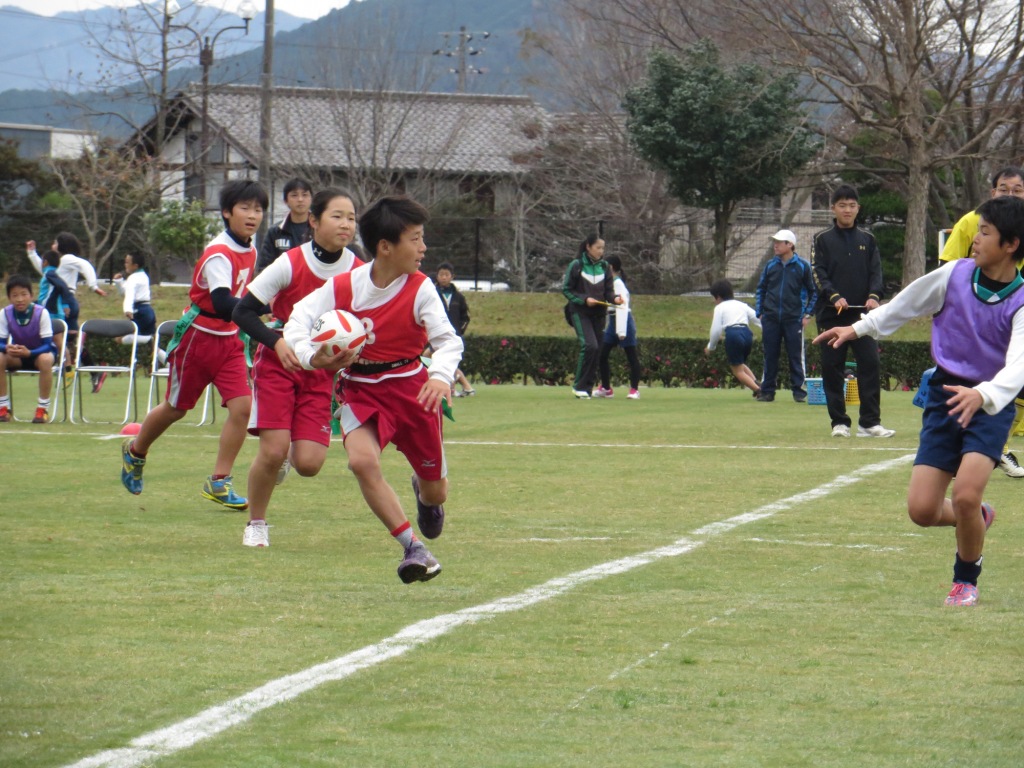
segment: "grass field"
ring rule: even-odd
[[[468,335],[516,334],[530,336],[571,336],[574,332],[562,319],[562,309],[566,299],[557,293],[480,293],[466,293],[471,315]],[[634,295],[631,300],[640,338],[663,337],[706,338],[710,327],[714,306],[710,296]],[[185,287],[158,286],[153,289],[153,303],[158,320],[176,319],[188,302]],[[121,317],[121,300],[115,288],[111,287],[111,294],[104,299],[86,290],[78,293],[82,305],[81,318],[100,317]],[[930,336],[930,318],[913,320],[892,337],[902,341],[928,340]],[[753,298],[747,298],[748,303],[753,304]]]
[[[883,393],[883,423],[898,430],[893,440],[831,439],[825,408],[789,402],[757,404],[739,390],[643,389],[641,400],[574,401],[566,388],[479,385],[477,397],[456,401],[456,423],[447,427],[451,490],[445,534],[430,546],[445,570],[429,584],[402,585],[395,574],[400,551],[365,507],[336,442],[318,478],[290,477],[271,501],[271,548],[253,551],[240,546],[245,514],[222,511],[198,495],[214,456],[218,427],[175,426],[151,451],[144,494],[133,498],[119,485],[117,426],[0,424],[0,588],[0,766],[138,766],[225,768],[336,766],[611,767],[634,766],[1020,766],[1024,755],[1024,528],[1017,513],[1023,484],[995,472],[986,495],[1000,512],[988,542],[977,608],[946,609],[954,547],[951,529],[918,530],[906,518],[903,501],[921,413],[905,392]],[[96,415],[119,413],[125,380],[115,379],[89,401]],[[387,476],[410,508],[409,468],[391,448],[385,454]],[[235,469],[241,490],[256,443],[249,440]]]

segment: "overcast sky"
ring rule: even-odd
[[[87,10],[108,5],[135,5],[137,1],[131,1],[73,0],[0,0],[0,6],[13,6],[27,10],[38,15],[51,16],[63,11]],[[275,0],[274,5],[275,9],[298,17],[312,19],[320,18],[333,9],[347,4],[347,0]],[[208,4],[218,6],[231,11],[237,10],[241,0],[209,0]],[[262,10],[264,0],[254,0],[258,9]],[[182,6],[190,4],[184,0],[178,0]]]

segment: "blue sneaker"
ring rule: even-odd
[[[419,484],[418,477],[414,474],[411,479],[418,511],[417,520],[418,526],[423,536],[428,539],[434,539],[441,535],[445,517],[443,505],[430,506],[421,502],[419,496]]]
[[[993,523],[996,516],[996,511],[991,505],[985,502],[981,502],[981,511],[985,526],[986,531],[990,528]]]
[[[143,488],[143,469],[146,462],[146,458],[140,458],[132,454],[130,450],[134,438],[130,437],[122,442],[122,459],[121,480],[126,489],[134,495],[141,495]]]
[[[220,480],[214,480],[211,475],[205,481],[202,492],[203,497],[228,508],[238,510],[246,510],[248,506],[247,499],[236,494],[232,486],[232,477],[228,476]]]

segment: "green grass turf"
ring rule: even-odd
[[[572,329],[564,322],[562,311],[565,300],[559,293],[484,293],[470,292],[466,295],[472,317],[467,335],[513,334],[527,336],[572,336]],[[709,332],[714,306],[710,296],[638,295],[631,296],[639,337],[666,337],[705,338]],[[187,291],[184,287],[156,286],[153,290],[153,304],[158,320],[176,319],[188,303]],[[82,318],[121,316],[121,299],[112,285],[110,294],[105,299],[87,291],[79,291]],[[913,321],[893,335],[894,339],[908,341],[930,339],[930,320],[925,318]],[[753,298],[747,298],[748,303],[753,304]],[[813,322],[808,333],[814,330]]]
[[[755,403],[740,390],[643,389],[642,400],[574,401],[566,388],[480,386],[477,397],[456,401],[456,424],[447,426],[451,489],[445,533],[431,547],[445,568],[430,584],[402,585],[395,574],[400,551],[365,507],[336,442],[318,478],[290,477],[271,502],[271,548],[257,552],[240,546],[245,513],[222,511],[198,495],[216,450],[217,427],[176,426],[153,448],[143,496],[133,498],[119,485],[117,426],[0,424],[0,589],[0,766],[63,766],[169,726],[282,677],[377,643],[416,622],[515,595],[549,581],[690,537],[701,544],[692,551],[588,583],[536,605],[464,625],[401,656],[313,690],[152,765],[212,768],[266,766],[1019,766],[1024,749],[1024,687],[1020,643],[1024,628],[1024,534],[1015,510],[1023,485],[996,471],[985,495],[1000,511],[987,543],[979,607],[945,609],[954,545],[951,529],[915,529],[903,510],[910,463],[896,464],[822,498],[785,505],[772,515],[714,536],[697,530],[814,489],[859,469],[913,453],[920,416],[907,392],[883,393],[883,423],[899,431],[893,440],[831,439],[824,406]],[[119,414],[125,382],[122,376],[89,399],[97,416]],[[388,448],[384,471],[410,509],[409,466]],[[249,439],[236,466],[240,491],[257,443]]]

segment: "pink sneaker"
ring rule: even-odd
[[[985,525],[986,532],[990,528],[994,521],[996,514],[995,509],[989,504],[985,502],[981,502],[981,511]]]
[[[594,391],[593,397],[606,398],[612,398],[614,395],[613,389],[610,388],[606,389],[600,386]]]
[[[639,391],[636,389],[630,389],[629,393],[626,398],[634,400],[641,398],[640,397]]]
[[[954,582],[951,590],[945,601],[945,605],[956,606],[972,606],[976,604],[978,599],[978,591],[976,585],[958,582]]]

